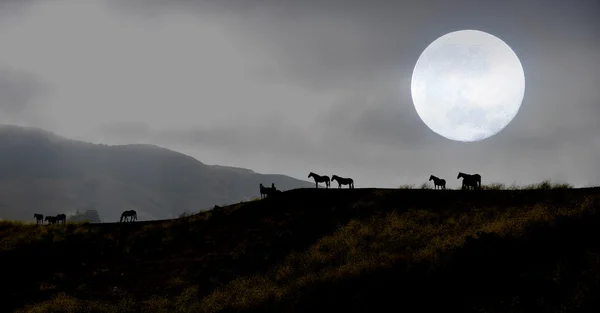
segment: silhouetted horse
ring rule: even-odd
[[[338,183],[338,189],[341,188],[342,185],[349,185],[349,189],[354,189],[354,183],[352,178],[346,178],[340,177],[336,175],[332,175],[331,181],[337,181]]]
[[[126,221],[132,222],[135,220],[137,220],[137,212],[134,210],[127,210],[122,213],[120,220],[120,222]]]
[[[283,192],[281,190],[277,190],[273,182],[271,188],[272,189],[272,193],[275,194]]]
[[[473,189],[481,188],[481,176],[478,174],[467,174],[460,172],[459,171],[457,178],[458,179],[462,177],[463,178],[462,185],[462,189],[465,189],[465,187],[469,188],[470,187]]]
[[[65,224],[66,220],[66,215],[64,214],[58,214],[56,217],[56,222],[59,223],[62,221],[63,224]]]
[[[312,172],[310,172],[308,176],[308,178],[314,177],[313,178],[315,182],[316,188],[318,188],[318,183],[323,183],[323,181],[326,185],[326,188],[329,188],[330,184],[330,178],[327,176],[321,176],[316,174]]]
[[[264,187],[261,182],[260,186],[260,190],[261,198],[262,199],[275,193],[276,191],[276,189],[273,182],[271,187]]]
[[[434,184],[434,189],[437,189],[438,185],[441,189],[446,189],[446,181],[443,179],[441,179],[433,175],[431,175],[429,179],[429,181],[433,180]]]
[[[45,219],[46,222],[47,220],[48,224],[55,224],[56,222],[56,217],[54,216],[46,216]]]
[[[34,213],[34,217],[36,220],[36,225],[39,225],[41,222],[43,225],[44,219],[43,221],[44,217],[42,214]]]

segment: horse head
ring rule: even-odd
[[[310,177],[314,176],[316,175],[312,172],[310,172],[308,176],[308,178],[312,178]]]
[[[458,179],[465,176],[465,174],[461,172],[459,172],[457,178]]]
[[[429,179],[429,181],[433,180],[434,176],[432,174]]]

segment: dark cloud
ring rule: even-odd
[[[110,123],[103,124],[98,127],[97,132],[105,135],[114,136],[121,139],[126,140],[137,140],[144,139],[150,135],[151,129],[146,122],[112,122]]]
[[[0,15],[3,19],[10,18],[19,18],[32,7],[30,6],[41,0],[0,0]]]
[[[32,74],[11,69],[0,68],[0,110],[2,114],[12,116],[20,114],[27,110],[34,109],[35,102],[35,98],[45,95],[50,91],[50,86]]]
[[[389,145],[397,147],[414,147],[439,143],[439,136],[429,130],[427,126],[422,122],[410,100],[397,97],[398,93],[393,86],[376,93],[372,98],[367,95],[352,94],[341,100],[322,116],[322,118],[318,123],[325,134],[345,135],[351,138],[356,142],[367,142],[373,145]]]
[[[482,3],[474,0],[451,1],[433,0],[413,2],[389,1],[285,1],[181,1],[159,1],[128,1],[127,7],[135,8],[136,12],[169,12],[173,10],[206,14],[216,12],[221,16],[232,16],[227,27],[238,28],[240,35],[237,39],[255,45],[264,45],[265,51],[277,58],[277,64],[285,69],[277,79],[288,79],[316,88],[336,88],[351,87],[357,84],[377,83],[382,79],[395,78],[399,72],[411,71],[420,53],[431,41],[450,31],[472,28],[492,33],[506,41],[525,62],[530,58],[536,58],[546,49],[553,50],[571,47],[578,50],[582,45],[595,46],[599,40],[597,14],[600,9],[598,1],[584,0],[577,1],[513,0]]]
[[[485,181],[534,181],[546,178],[567,179],[577,182],[600,182],[600,169],[594,160],[600,158],[600,147],[595,139],[600,133],[600,32],[600,2],[591,0],[574,0],[442,1],[315,1],[143,1],[114,1],[114,8],[143,16],[154,16],[176,12],[214,19],[237,35],[234,39],[264,54],[271,62],[256,73],[268,82],[296,84],[318,93],[336,94],[338,102],[324,109],[320,119],[314,122],[313,132],[274,122],[179,131],[171,130],[153,134],[153,140],[181,142],[227,150],[233,153],[268,153],[291,156],[307,164],[311,162],[362,167],[363,177],[373,177],[384,172],[391,176],[419,177],[437,172],[453,175],[458,171],[483,172]],[[419,118],[412,104],[410,81],[415,62],[425,47],[439,36],[460,29],[476,29],[494,34],[511,46],[520,59],[525,72],[526,88],[522,107],[512,122],[498,134],[481,142],[467,143],[452,142],[432,132]]]
[[[276,156],[294,157],[295,156],[302,157],[303,151],[310,152],[314,151],[310,138],[306,137],[303,132],[289,125],[285,125],[274,119],[269,119],[253,125],[222,125],[211,127],[200,126],[182,129],[173,128],[167,129],[157,129],[140,122],[122,122],[105,124],[97,130],[100,134],[113,136],[127,140],[139,140],[161,144],[171,144],[192,146],[222,150],[237,154],[268,154]]]

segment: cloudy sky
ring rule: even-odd
[[[470,1],[424,0],[415,1],[295,0],[193,1],[177,0],[48,0],[6,1],[0,1],[0,123],[41,127],[66,137],[98,143],[152,143],[188,154],[205,163],[245,167],[264,173],[280,173],[307,180],[308,171],[354,177],[357,187],[395,187],[401,184],[421,184],[432,174],[446,178],[449,187],[458,187],[457,171],[482,174],[483,183],[498,182],[524,184],[547,179],[570,182],[578,186],[600,183],[600,0],[544,0]],[[420,119],[412,102],[410,84],[413,69],[421,52],[437,37],[459,29],[475,29],[491,33],[509,44],[521,60],[525,73],[526,87],[523,103],[516,117],[503,131],[483,141],[468,143],[452,141],[433,133]]]

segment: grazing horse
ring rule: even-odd
[[[433,175],[431,175],[429,179],[429,181],[432,181],[433,179],[434,185],[434,189],[437,189],[438,185],[441,189],[446,189],[446,181],[443,179],[441,179]]]
[[[56,222],[59,223],[60,223],[61,220],[64,225],[66,221],[66,215],[64,214],[58,214],[56,217]]]
[[[46,222],[47,220],[48,224],[55,224],[56,222],[56,217],[54,216],[46,216],[45,219]]]
[[[346,178],[340,177],[336,175],[332,175],[331,181],[337,181],[338,183],[338,189],[340,189],[342,185],[349,185],[349,189],[354,189],[354,182],[352,178]]]
[[[273,182],[271,187],[264,187],[261,182],[261,184],[259,185],[260,189],[261,199],[262,199],[275,193],[276,191],[276,189]]]
[[[135,220],[137,220],[137,212],[134,210],[127,210],[122,213],[120,220],[120,222],[126,221],[132,222]]]
[[[316,188],[318,188],[318,183],[322,183],[323,181],[326,185],[326,189],[330,187],[330,178],[327,176],[321,176],[316,174],[312,172],[310,172],[308,176],[308,178],[314,177],[313,178],[315,182]]]
[[[41,222],[43,225],[44,220],[43,222],[44,216],[42,214],[34,213],[34,217],[36,220],[36,225],[39,225]]]
[[[466,186],[467,190],[470,186],[473,189],[481,188],[481,176],[478,174],[467,174],[460,172],[459,171],[457,178],[458,179],[462,177],[463,178],[462,185],[462,189],[465,189]]]

